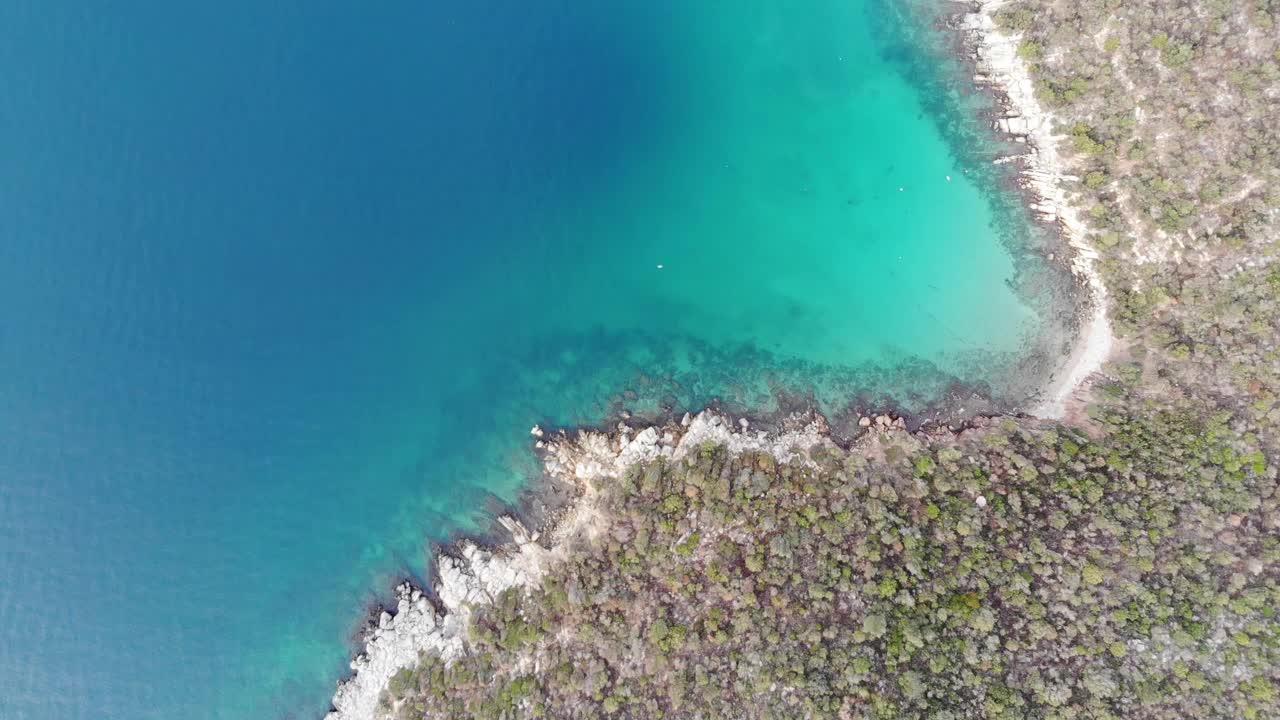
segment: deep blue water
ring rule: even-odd
[[[951,376],[988,382],[1029,344],[1043,312],[1011,291],[1024,228],[944,134],[925,83],[911,80],[893,25],[875,17],[878,2],[740,3],[392,0],[371,4],[332,0],[227,2],[13,0],[0,7],[0,720],[315,717],[325,710],[365,606],[385,593],[392,574],[422,571],[427,540],[482,520],[489,492],[509,500],[532,465],[526,430],[535,422],[597,422],[620,404],[695,408],[715,397],[764,406],[775,386],[811,388],[831,403],[878,382],[882,390],[925,398]],[[943,375],[903,373],[926,362]]]

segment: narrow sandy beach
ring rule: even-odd
[[[975,38],[979,71],[977,82],[998,89],[1006,100],[1006,114],[998,123],[998,129],[1025,141],[1028,151],[1014,160],[1021,163],[1021,177],[1037,199],[1031,207],[1042,221],[1057,223],[1073,252],[1070,260],[1072,271],[1089,293],[1075,346],[1047,384],[1037,404],[1032,407],[1031,414],[1048,419],[1061,419],[1067,414],[1068,404],[1078,388],[1107,362],[1115,340],[1107,313],[1107,291],[1096,266],[1098,254],[1088,241],[1088,228],[1069,199],[1065,183],[1076,179],[1068,173],[1058,149],[1061,138],[1053,129],[1054,117],[1035,97],[1034,84],[1027,65],[1017,54],[1020,37],[1004,33],[997,27],[994,17],[1006,0],[992,0],[980,3],[977,12],[965,16],[965,27]]]

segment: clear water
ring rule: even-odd
[[[353,632],[396,573],[423,571],[427,542],[482,522],[491,497],[510,500],[531,468],[529,426],[602,421],[619,409],[696,408],[714,399],[765,408],[778,388],[809,391],[828,409],[870,390],[919,405],[957,379],[1011,392],[1010,368],[1036,350],[1056,311],[1045,295],[1014,292],[1039,273],[1030,251],[1039,239],[986,162],[998,150],[949,83],[953,72],[924,26],[892,16],[880,0],[532,2],[129,0],[112,3],[17,0],[0,5],[0,710],[2,720],[318,717],[349,657]]]

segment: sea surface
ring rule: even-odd
[[[698,408],[714,400],[739,411],[776,409],[779,392],[794,392],[835,413],[861,394],[920,408],[963,384],[1015,399],[1061,346],[1060,274],[1037,260],[1047,244],[991,159],[1009,150],[987,132],[982,107],[921,4],[874,0],[466,0],[221,0],[9,0],[0,5],[0,720],[167,720],[316,718],[324,713],[369,608],[387,597],[394,577],[425,574],[430,542],[476,529],[535,472],[528,429]]]

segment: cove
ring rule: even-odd
[[[385,597],[396,574],[424,574],[427,543],[484,527],[496,502],[511,502],[534,471],[528,428],[601,423],[625,413],[679,412],[719,401],[742,412],[767,412],[788,392],[836,413],[859,395],[921,409],[964,387],[1017,404],[1062,345],[1065,278],[1038,260],[1048,243],[991,161],[1009,150],[987,131],[976,96],[925,8],[873,0],[532,2],[393,0],[372,6],[336,0],[199,3],[124,0],[108,8],[52,0],[0,8],[0,204],[0,715],[6,719],[313,718],[324,713],[366,609]]]

